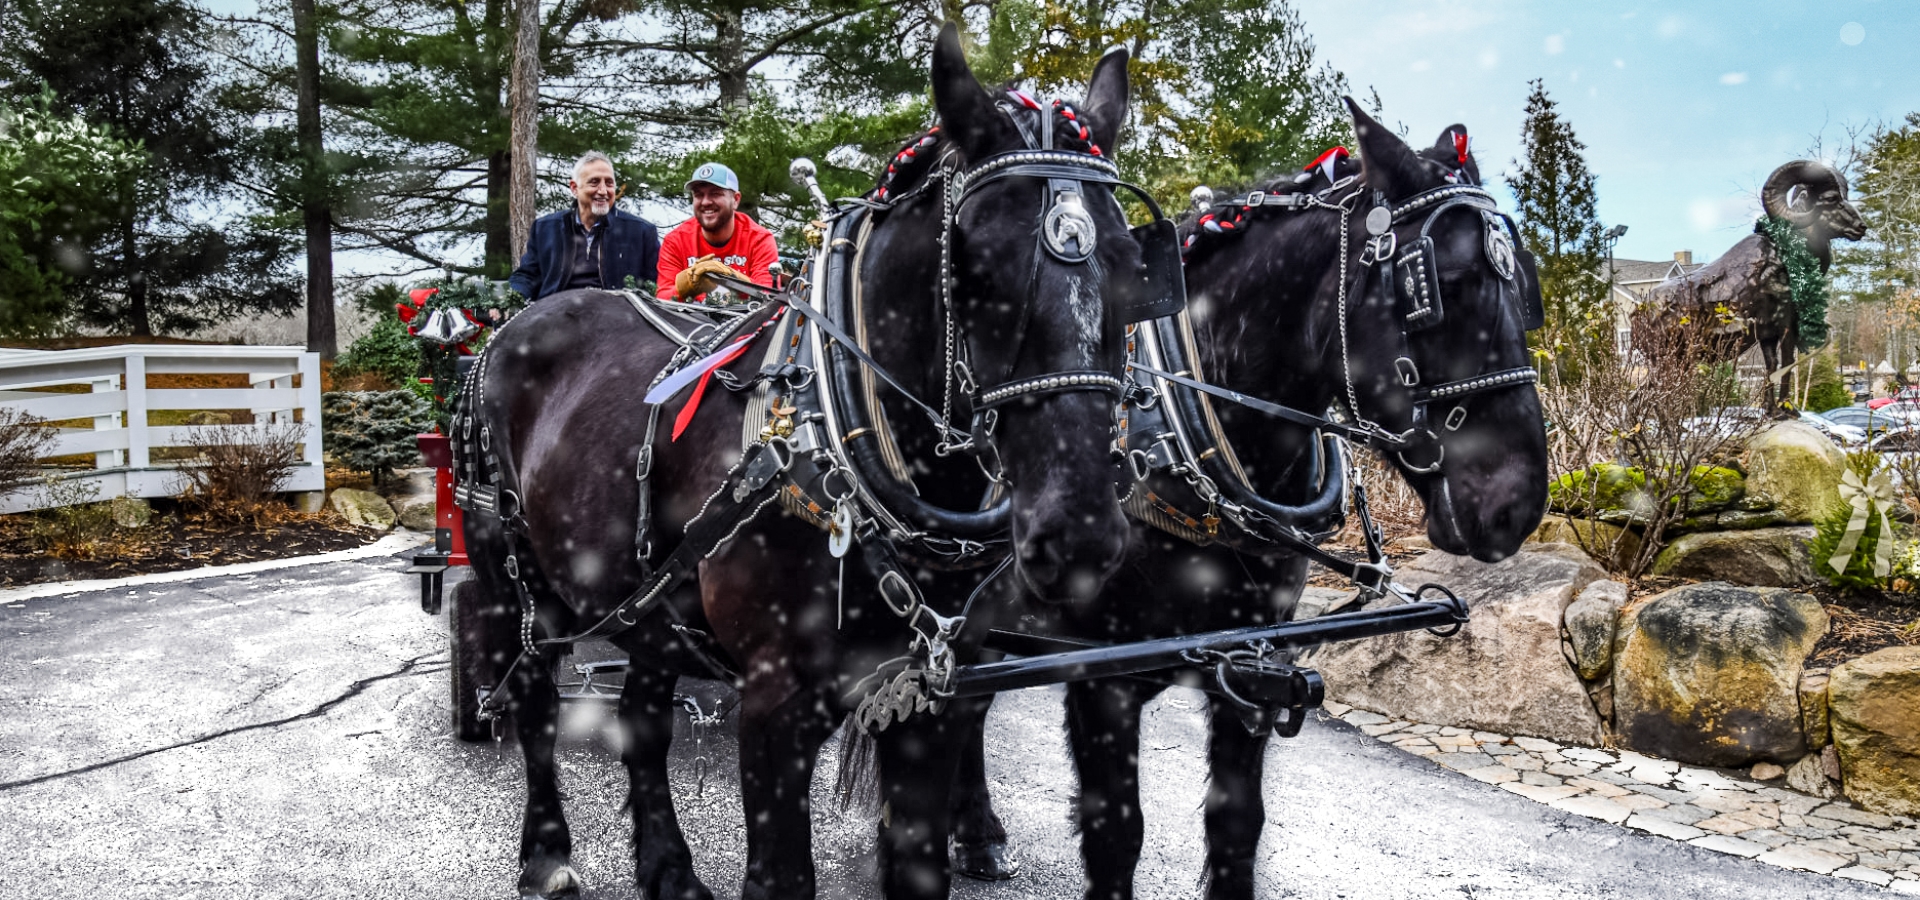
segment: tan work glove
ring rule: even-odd
[[[719,284],[712,276],[719,275],[738,277],[739,273],[709,254],[700,258],[677,275],[675,281],[675,293],[679,299],[686,301],[712,290]]]

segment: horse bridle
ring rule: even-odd
[[[1055,100],[1049,109],[1016,94],[1023,104],[1040,112],[1041,131],[1036,135],[1010,109],[1006,110],[1029,148],[990,156],[961,171],[938,170],[929,180],[944,179],[939,281],[944,330],[944,377],[941,415],[944,437],[934,450],[940,456],[964,450],[980,455],[983,471],[996,482],[1004,475],[990,439],[1002,405],[1024,398],[1087,391],[1105,392],[1117,400],[1127,392],[1127,381],[1099,369],[1062,370],[1018,379],[1011,377],[1038,297],[1042,252],[1067,265],[1085,265],[1093,258],[1098,232],[1085,207],[1086,184],[1101,184],[1127,188],[1141,198],[1154,217],[1153,224],[1134,230],[1133,237],[1145,247],[1149,241],[1163,240],[1168,246],[1151,257],[1173,262],[1172,272],[1148,271],[1143,292],[1153,296],[1149,302],[1128,307],[1127,316],[1167,315],[1184,305],[1184,282],[1178,270],[1177,245],[1170,222],[1146,190],[1119,178],[1117,167],[1099,154],[1051,149],[1053,117],[1061,114],[1073,119],[1070,109]],[[957,337],[952,254],[953,230],[964,205],[990,183],[1021,177],[1044,180],[1043,213],[1023,300],[1016,345],[1009,355],[1009,377],[989,387],[981,383]],[[955,387],[968,398],[972,413],[971,427],[963,434],[951,427]]]
[[[1412,333],[1439,325],[1445,315],[1430,229],[1441,214],[1456,207],[1476,210],[1486,227],[1483,249],[1502,284],[1502,295],[1513,300],[1516,314],[1533,318],[1522,306],[1529,301],[1513,239],[1514,227],[1490,193],[1476,186],[1455,184],[1420,192],[1395,206],[1379,190],[1372,193],[1373,204],[1363,222],[1370,237],[1360,255],[1359,288],[1366,289],[1368,269],[1378,269],[1378,284],[1397,301],[1401,354],[1393,361],[1400,384],[1411,392],[1410,428],[1398,435],[1360,416],[1350,361],[1347,318],[1349,218],[1362,191],[1356,190],[1336,205],[1340,212],[1340,284],[1338,302],[1342,371],[1349,414],[1364,430],[1377,436],[1371,441],[1381,450],[1394,452],[1409,471],[1422,474],[1437,472],[1444,461],[1445,447],[1433,426],[1429,405],[1436,401],[1456,401],[1439,427],[1447,432],[1458,431],[1467,417],[1465,397],[1535,383],[1539,372],[1529,365],[1482,373],[1463,379],[1423,386],[1420,372],[1412,357]],[[1402,249],[1395,228],[1413,220],[1421,222],[1418,237]],[[1434,451],[1433,461],[1420,466],[1407,459],[1407,451],[1429,447]]]

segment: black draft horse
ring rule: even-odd
[[[1358,258],[1370,238],[1363,218],[1377,196],[1399,209],[1408,199],[1456,184],[1477,185],[1479,170],[1465,149],[1465,127],[1448,128],[1434,148],[1417,152],[1349,102],[1364,163],[1359,181],[1347,188],[1282,181],[1274,191],[1326,190],[1327,206],[1240,215],[1226,235],[1203,233],[1190,247],[1186,274],[1192,319],[1205,377],[1212,383],[1308,412],[1347,404],[1349,385],[1361,416],[1397,433],[1415,426],[1412,389],[1403,383],[1403,355],[1414,364],[1422,385],[1438,385],[1529,365],[1517,282],[1498,273],[1489,221],[1472,205],[1442,210],[1431,222],[1444,316],[1437,326],[1409,333],[1395,291]],[[1387,456],[1426,505],[1428,537],[1436,548],[1490,562],[1512,555],[1537,526],[1546,507],[1547,455],[1541,408],[1530,381],[1436,404],[1438,445]],[[1197,545],[1135,522],[1124,567],[1094,604],[1058,611],[1067,635],[1112,643],[1273,623],[1290,620],[1307,575],[1308,560],[1289,551],[1241,552],[1223,544]],[[1077,806],[1089,900],[1131,899],[1144,830],[1139,800],[1138,761],[1142,707],[1165,685],[1121,678],[1071,683],[1067,693],[1067,728],[1080,781]],[[1227,700],[1210,696],[1210,786],[1205,802],[1207,897],[1217,900],[1254,897],[1256,851],[1266,816],[1260,786],[1270,730],[1250,733]],[[1211,405],[1252,488],[1281,503],[1303,504],[1315,490],[1315,435],[1242,406],[1216,401]],[[979,843],[1005,839],[988,805],[977,739],[955,794],[957,835]],[[1424,218],[1416,213],[1392,226],[1401,248],[1417,239]],[[1347,304],[1344,344],[1339,306],[1344,278]],[[1334,208],[1350,197],[1347,218]],[[1350,251],[1342,260],[1341,225]]]
[[[1091,260],[1072,266],[1042,253],[1039,234],[1048,199],[1045,178],[1007,177],[978,185],[951,220],[950,296],[941,292],[945,183],[917,192],[915,185],[1033,145],[1027,134],[1051,134],[1053,148],[1088,154],[1112,145],[1127,112],[1126,53],[1110,53],[1097,67],[1073,127],[1042,128],[1040,119],[1062,110],[1009,105],[976,82],[949,25],[937,41],[930,72],[940,125],[885,182],[894,197],[878,211],[859,272],[876,361],[936,407],[955,380],[944,362],[943,308],[947,309],[971,371],[985,386],[1066,371],[1122,372],[1121,328],[1103,300],[1119,273],[1139,272],[1142,257],[1108,185],[1088,183],[1085,213],[1096,233]],[[465,522],[477,589],[454,597],[500,664],[523,647],[521,603],[504,565],[511,549],[535,609],[532,638],[574,635],[597,622],[642,583],[634,558],[636,457],[646,436],[645,388],[676,350],[616,294],[574,290],[543,299],[503,328],[486,352],[475,388],[477,421],[489,431],[502,486],[517,491],[520,526],[509,536],[496,515],[469,515]],[[743,896],[757,900],[801,900],[815,896],[808,795],[818,749],[849,708],[849,688],[906,649],[911,631],[876,602],[874,581],[848,565],[844,595],[822,531],[775,506],[754,518],[699,567],[680,595],[739,681],[739,764],[749,845]],[[1052,601],[1093,594],[1121,559],[1126,525],[1114,493],[1111,396],[1079,392],[1047,394],[1002,407],[993,440],[1010,500],[1016,582]],[[617,712],[625,735],[637,884],[643,898],[711,898],[696,875],[672,802],[666,768],[677,678],[713,672],[657,611],[611,639],[631,662]],[[979,722],[986,704],[972,700],[895,725],[878,736],[883,889],[889,898],[933,898],[947,895],[947,796],[961,742],[942,733],[953,722]],[[525,897],[573,897],[580,890],[557,779],[555,653],[543,651],[518,664],[507,683],[509,712],[524,755],[527,782],[519,888]],[[746,394],[712,390],[682,437],[653,445],[654,546],[670,549],[741,456]],[[926,435],[901,433],[902,452],[929,497],[961,510],[975,509],[987,485],[978,462],[967,455],[936,456]],[[953,616],[979,575],[915,571],[928,605]],[[730,368],[744,379],[758,370],[758,349]],[[970,397],[957,394],[954,420],[966,422]]]

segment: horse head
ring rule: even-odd
[[[1762,203],[1767,215],[1785,219],[1804,235],[1824,270],[1831,264],[1831,242],[1835,237],[1857,241],[1865,236],[1867,229],[1863,216],[1848,199],[1848,186],[1844,175],[1830,166],[1812,160],[1796,160],[1777,168],[1768,178],[1762,190]]]
[[[1117,470],[1111,454],[1114,400],[1121,385],[1123,323],[1109,308],[1110,298],[1142,267],[1142,254],[1113,195],[1117,176],[1108,157],[1129,104],[1125,51],[1112,51],[1096,65],[1084,104],[1037,100],[1021,92],[985,90],[965,63],[955,29],[947,26],[934,49],[931,82],[940,125],[899,152],[874,193],[898,227],[883,235],[877,225],[862,272],[868,294],[934,295],[925,306],[903,305],[911,314],[883,319],[875,353],[886,344],[906,371],[919,373],[929,395],[941,397],[959,428],[971,421],[972,450],[992,481],[1009,496],[1017,576],[1030,591],[1048,601],[1091,598],[1119,563],[1127,529],[1113,489]],[[933,472],[919,479],[922,492],[954,492],[953,481]]]
[[[1405,439],[1388,456],[1425,503],[1430,541],[1443,550],[1492,562],[1512,555],[1539,524],[1546,506],[1548,461],[1542,414],[1525,339],[1532,274],[1530,258],[1516,248],[1514,227],[1479,186],[1464,127],[1450,127],[1432,149],[1417,152],[1349,101],[1363,161],[1363,190],[1346,239],[1359,248],[1359,268],[1341,271],[1359,297],[1348,299],[1346,382],[1356,414]]]

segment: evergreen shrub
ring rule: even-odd
[[[432,423],[431,405],[409,390],[377,392],[332,392],[322,396],[322,417],[325,447],[334,458],[349,469],[370,474],[376,486],[383,485],[398,468],[414,466],[419,463],[417,435],[430,430]]]

